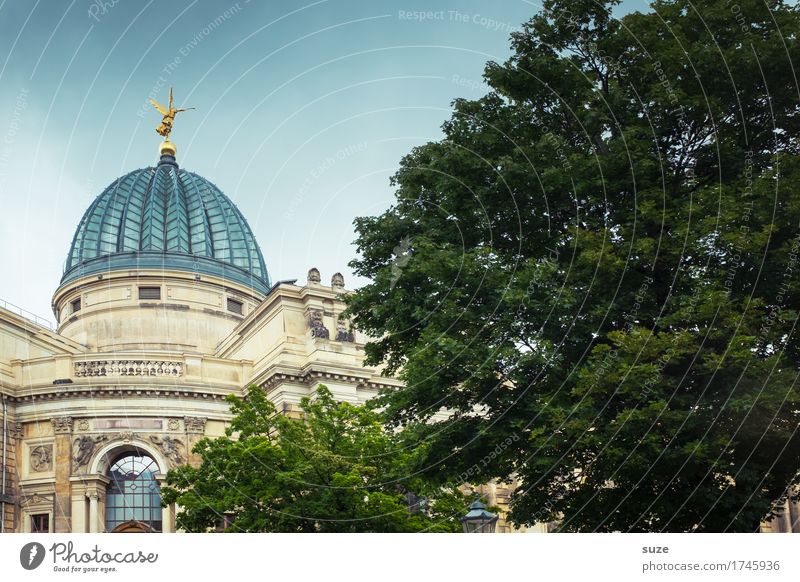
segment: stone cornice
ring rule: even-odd
[[[239,392],[235,390],[215,391],[169,387],[136,386],[124,387],[103,387],[93,386],[89,388],[74,388],[66,390],[52,391],[44,391],[9,397],[9,401],[17,403],[27,403],[41,401],[51,401],[82,398],[118,398],[122,396],[169,398],[187,398],[209,400],[223,400],[229,394]]]
[[[212,389],[192,385],[156,384],[152,382],[153,378],[146,378],[150,380],[124,385],[104,384],[48,386],[32,389],[18,389],[17,394],[8,396],[9,402],[19,404],[86,399],[133,397],[222,401],[228,394],[239,394],[244,386],[237,388],[228,387]],[[309,386],[316,382],[330,381],[378,390],[383,389],[397,389],[403,386],[399,380],[375,376],[365,371],[341,372],[316,369],[296,370],[275,367],[255,378],[251,382],[269,390],[280,383],[289,382]]]
[[[342,382],[360,387],[372,388],[376,390],[385,389],[397,389],[403,386],[398,380],[387,378],[383,381],[376,379],[375,377],[325,371],[312,369],[294,373],[275,370],[271,371],[264,380],[259,381],[258,385],[265,390],[270,390],[278,385],[286,382],[307,385],[328,380]]]

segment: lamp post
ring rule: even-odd
[[[464,533],[494,533],[498,519],[498,516],[488,511],[483,503],[476,499],[470,506],[467,514],[460,519]]]

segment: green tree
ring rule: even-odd
[[[229,397],[234,418],[224,437],[198,441],[193,450],[201,459],[199,466],[184,465],[169,472],[162,490],[163,504],[176,503],[182,508],[177,517],[177,526],[189,532],[202,532],[219,526],[224,516],[229,520],[226,531],[239,532],[406,532],[417,531],[448,532],[460,530],[459,518],[469,503],[460,491],[431,486],[418,477],[407,475],[414,452],[400,448],[398,436],[385,430],[379,416],[367,407],[336,402],[325,386],[318,389],[314,400],[304,398],[301,405],[303,419],[292,418],[277,412],[262,390],[251,386],[245,398]]]
[[[649,12],[612,18],[613,1],[545,0],[543,11],[512,36],[513,56],[503,64],[488,62],[484,76],[492,91],[478,100],[456,100],[441,141],[425,144],[406,155],[393,179],[397,201],[384,215],[356,219],[359,258],[351,263],[356,273],[373,281],[350,298],[349,311],[357,326],[379,339],[367,346],[368,363],[384,362],[408,387],[381,397],[393,424],[414,425],[426,456],[419,467],[444,481],[489,458],[483,477],[518,478],[522,483],[512,497],[511,519],[520,524],[559,519],[561,531],[754,531],[797,479],[800,457],[797,375],[800,353],[795,327],[800,299],[800,165],[798,161],[798,81],[792,63],[799,62],[800,14],[796,6],[773,0],[656,1]],[[516,434],[512,445],[495,456],[498,445]]]

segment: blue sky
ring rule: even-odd
[[[257,1],[180,1],[78,0],[66,1],[0,0],[0,264],[0,298],[51,319],[50,299],[59,282],[72,233],[89,202],[120,174],[157,162],[159,116],[146,102],[150,95],[163,102],[169,87],[174,86],[177,105],[198,108],[179,115],[173,134],[180,165],[213,181],[239,206],[255,231],[273,280],[304,277],[311,265],[320,268],[324,282],[341,270],[350,288],[362,283],[351,276],[347,264],[354,255],[352,222],[355,216],[380,213],[392,203],[389,181],[401,157],[416,145],[441,137],[440,127],[455,97],[477,98],[486,91],[481,76],[486,60],[504,61],[510,54],[508,35],[541,8],[539,3],[519,0],[467,1]],[[644,9],[645,2],[628,1],[621,10]],[[433,12],[427,19],[412,15],[419,10]]]

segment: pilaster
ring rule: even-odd
[[[183,418],[186,435],[187,463],[196,467],[200,465],[202,460],[199,455],[192,452],[195,445],[198,441],[204,437],[207,418],[203,417],[197,417],[187,416]]]
[[[68,533],[72,531],[71,520],[72,510],[71,487],[70,478],[72,469],[71,441],[73,418],[68,416],[51,417],[54,435],[55,506],[54,525],[54,533]]]

